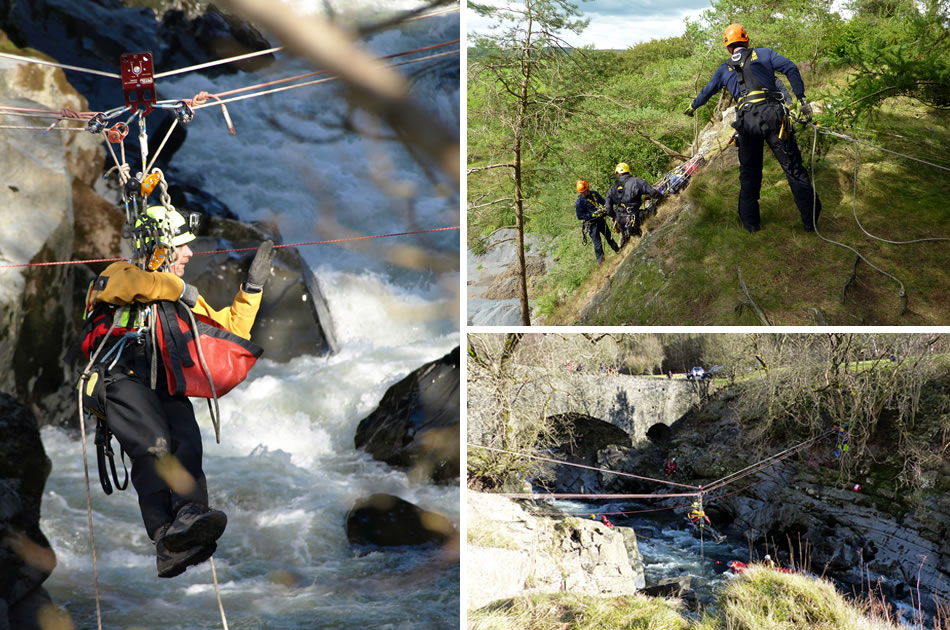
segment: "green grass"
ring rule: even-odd
[[[502,600],[468,614],[468,626],[470,630],[601,630],[605,629],[628,630],[685,630],[691,628],[699,630],[713,630],[713,625],[696,625],[683,616],[677,606],[665,600],[636,595],[627,597],[606,597],[588,596],[566,593],[536,595]]]
[[[687,616],[677,601],[642,596],[614,597],[587,596],[571,593],[531,595],[501,600],[468,613],[469,630],[599,630],[607,628],[622,630],[898,630],[901,626],[867,615],[864,604],[851,602],[838,593],[829,581],[798,574],[788,574],[753,566],[736,579],[727,583],[719,594],[714,607],[699,615]]]

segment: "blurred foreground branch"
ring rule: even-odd
[[[350,99],[361,107],[385,120],[404,143],[432,159],[445,174],[455,181],[459,179],[459,144],[458,133],[444,124],[431,112],[425,110],[409,96],[407,83],[401,75],[374,58],[353,40],[354,35],[319,15],[300,15],[291,10],[286,4],[269,0],[225,0],[224,4],[247,19],[264,27],[275,34],[288,49],[335,75],[350,89]]]

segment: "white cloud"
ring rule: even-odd
[[[685,32],[684,18],[689,17],[694,19],[710,7],[708,0],[672,0],[665,2],[646,2],[632,3],[613,0],[602,0],[598,2],[588,2],[578,3],[583,16],[591,20],[588,26],[581,34],[565,33],[563,38],[573,46],[593,45],[596,49],[625,49],[641,42],[681,35]],[[467,33],[488,34],[494,26],[494,21],[466,10]],[[490,4],[501,5],[505,3],[496,0]]]

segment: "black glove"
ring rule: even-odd
[[[690,117],[693,117],[695,111],[691,104],[685,111],[684,114]]]
[[[195,307],[198,299],[199,293],[196,287],[183,282],[183,291],[180,300],[191,308]]]
[[[260,245],[250,266],[244,287],[246,292],[251,293],[256,293],[261,291],[270,273],[274,253],[273,248],[274,243],[270,240],[266,240]]]
[[[813,112],[810,104],[806,101],[804,96],[800,96],[799,100],[798,117],[800,122],[807,123],[811,121]]]

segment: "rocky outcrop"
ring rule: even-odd
[[[355,446],[372,454],[374,458],[396,466],[411,468],[410,475],[418,479],[431,479],[437,482],[448,482],[458,479],[460,468],[460,406],[459,389],[460,347],[442,358],[424,365],[388,389],[377,409],[359,423],[355,438]]]
[[[895,481],[903,463],[892,461],[892,445],[882,443],[872,448],[856,480],[843,477],[832,454],[834,445],[824,440],[792,458],[769,467],[764,475],[746,478],[727,488],[724,498],[708,500],[705,510],[720,531],[739,539],[750,539],[760,557],[769,550],[783,565],[793,561],[797,566],[804,558],[817,573],[825,573],[847,591],[861,592],[869,581],[889,599],[907,599],[919,579],[925,608],[932,606],[932,595],[950,581],[950,549],[945,542],[950,538],[950,481],[938,466],[923,473],[924,486],[910,494]],[[676,456],[679,465],[676,481],[695,485],[704,484],[755,463],[769,453],[749,452],[737,415],[728,399],[722,398],[686,416],[673,430],[663,456]],[[603,466],[642,474],[655,471],[660,451],[654,448],[637,453],[606,449],[599,454]],[[604,476],[606,492],[633,492],[646,490],[638,481],[616,476]],[[945,384],[931,383],[921,398],[946,399]],[[920,412],[917,423],[926,423],[926,411]],[[930,413],[941,413],[939,401]],[[790,545],[795,551],[795,558],[788,557]],[[857,481],[861,486],[858,493],[852,488]],[[747,486],[744,492],[732,493]]]
[[[38,615],[40,609],[51,605],[49,597],[41,584],[51,573],[56,563],[55,555],[40,528],[40,506],[44,485],[51,469],[51,463],[45,453],[34,416],[7,395],[0,392],[0,568],[0,628],[14,628],[26,630],[39,630]]]
[[[393,495],[378,493],[357,500],[345,517],[345,529],[348,541],[353,545],[362,546],[372,545],[385,547],[430,544],[444,545],[450,543],[457,547],[458,532],[447,517],[438,513],[422,509],[411,503]]]
[[[571,592],[601,595],[617,595],[632,594],[644,586],[645,581],[635,535],[629,528],[609,527],[595,521],[576,518],[554,519],[532,516],[517,504],[503,497],[469,491],[467,495],[468,510],[467,521],[468,540],[466,605],[468,609],[477,609],[499,599],[540,592]]]
[[[517,277],[521,274],[517,256],[517,231],[511,228],[504,228],[496,231],[486,239],[484,251],[478,254],[468,250],[467,313],[468,325],[517,325],[521,324],[519,293],[517,286]],[[543,249],[543,242],[537,234],[525,234],[526,263],[529,287],[529,305],[532,310],[532,319],[537,316],[533,299],[533,284],[544,276],[545,270],[551,268],[553,260],[537,253]]]
[[[0,261],[7,265],[70,260],[74,250],[74,191],[88,188],[101,171],[104,155],[97,139],[83,133],[52,132],[45,134],[29,130],[5,130],[0,136],[0,207],[4,207],[5,221],[0,233]],[[65,348],[75,336],[76,329],[72,303],[74,275],[68,266],[0,268],[0,390],[15,393],[41,421],[60,414],[69,406],[63,386],[71,377],[61,359]],[[0,65],[0,102],[27,108],[86,109],[85,100],[70,87],[59,69],[5,60]],[[3,117],[4,123],[29,126],[36,123],[29,118]]]

